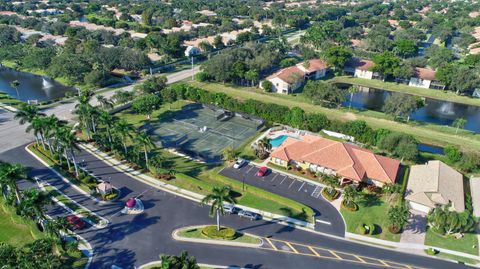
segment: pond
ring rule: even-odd
[[[446,101],[428,98],[424,98],[425,102],[425,106],[416,110],[410,115],[410,119],[420,122],[451,126],[456,118],[461,118],[466,119],[465,129],[478,133],[480,132],[480,107],[478,106],[468,105]],[[386,90],[363,87],[360,87],[359,91],[354,93],[351,104],[352,108],[363,110],[368,110],[381,111],[387,97],[393,93]],[[345,107],[350,107],[350,94],[347,93],[346,100],[342,105]],[[350,85],[342,84],[338,87],[345,87]]]
[[[12,97],[23,101],[34,100],[41,102],[48,101],[63,97],[67,91],[76,92],[76,88],[69,87],[49,78],[32,74],[31,73],[21,72],[8,68],[0,67],[0,92],[6,93]],[[18,91],[10,85],[15,80],[19,82]]]

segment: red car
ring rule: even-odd
[[[259,177],[261,177],[265,176],[268,170],[268,168],[264,166],[265,167],[261,167],[257,173],[258,178]]]
[[[70,215],[66,217],[66,219],[73,229],[78,230],[82,229],[85,227],[86,223],[82,219],[77,216],[73,215]]]

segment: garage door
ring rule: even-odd
[[[412,209],[422,212],[427,213],[430,211],[430,208],[424,205],[413,202],[410,201],[409,204]]]

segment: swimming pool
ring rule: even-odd
[[[289,139],[289,136],[287,135],[281,135],[276,137],[272,139],[271,139],[269,143],[273,146],[271,147],[277,147],[281,145],[288,137]]]

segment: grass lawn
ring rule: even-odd
[[[475,255],[479,255],[478,246],[477,234],[465,233],[463,238],[459,239],[454,239],[456,238],[450,236],[446,237],[440,235],[428,229],[426,233],[425,241],[425,245],[453,250]],[[475,245],[475,248],[471,247]]]
[[[213,239],[203,235],[202,232],[202,227],[198,227],[200,228],[186,229],[182,230],[177,233],[177,235],[181,237],[192,238],[211,240],[228,241],[240,243],[255,244],[259,244],[261,243],[261,239],[257,237],[252,236],[239,233],[237,233],[237,237],[236,238],[232,240],[218,239]]]
[[[14,98],[10,96],[5,93],[0,93],[0,105],[3,104],[9,106],[16,107],[22,103],[24,103],[23,102]]]
[[[14,210],[10,208],[1,202],[0,203],[0,242],[4,242],[10,245],[17,247],[21,247],[26,244],[34,241],[34,240],[42,238],[43,234],[36,228],[36,224],[32,221],[24,220],[19,216],[15,214]]]
[[[392,234],[388,229],[388,225],[386,216],[389,208],[389,205],[383,196],[379,197],[372,195],[361,195],[356,203],[359,205],[359,210],[354,212],[349,211],[343,208],[340,211],[346,222],[348,232],[355,233],[359,233],[358,229],[360,225],[365,224],[372,223],[377,226],[373,235],[364,235],[380,239],[398,242],[400,241],[400,234]]]
[[[342,76],[338,77],[335,77],[327,81],[331,82],[346,83],[375,88],[398,92],[406,93],[414,95],[436,99],[449,101],[471,105],[480,106],[480,99],[464,96],[457,95],[455,92],[421,88],[409,86],[404,84],[400,84],[393,82],[385,82],[378,80],[372,80],[360,78],[356,78],[348,76]]]
[[[480,261],[480,260],[477,260],[464,257],[441,252],[437,254],[434,256],[442,258],[456,261],[468,264],[475,265],[479,263]]]
[[[290,107],[298,106],[310,113],[322,113],[326,115],[331,119],[344,121],[357,119],[366,121],[372,128],[376,129],[383,128],[412,135],[417,138],[420,142],[431,145],[444,146],[448,144],[453,144],[468,150],[480,150],[480,134],[476,134],[464,130],[460,131],[455,136],[455,128],[430,124],[412,123],[407,123],[396,122],[384,117],[378,117],[369,111],[369,113],[353,111],[348,111],[348,109],[331,109],[312,104],[301,95],[296,96],[264,93],[261,89],[246,87],[242,87],[228,86],[216,83],[203,83],[194,81],[188,83],[212,92],[221,92],[238,99],[252,99],[268,103],[273,103]]]

